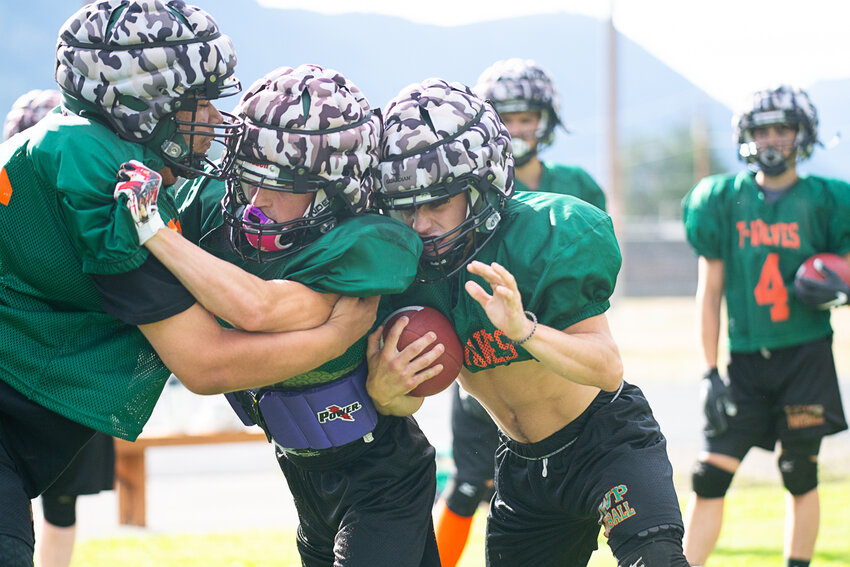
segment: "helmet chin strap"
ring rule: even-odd
[[[520,138],[514,138],[511,142],[515,167],[520,167],[528,163],[537,153],[536,146],[533,146],[526,141]]]
[[[772,148],[768,148],[758,153],[758,163],[761,170],[767,175],[773,177],[778,176],[788,170],[788,164],[781,151]]]

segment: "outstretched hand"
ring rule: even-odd
[[[488,265],[478,261],[473,261],[468,264],[467,269],[470,273],[482,277],[490,286],[493,294],[488,294],[479,284],[473,281],[466,281],[465,288],[467,293],[481,305],[493,325],[505,333],[510,340],[519,341],[531,334],[533,323],[526,316],[514,276],[505,268],[499,264],[494,262]]]
[[[146,241],[155,235],[159,229],[165,226],[158,212],[157,200],[162,181],[162,175],[134,159],[121,165],[117,175],[117,181],[113,194],[115,199],[120,201],[121,196],[127,197],[124,203],[133,218],[140,245],[144,245]]]

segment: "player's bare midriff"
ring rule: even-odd
[[[597,387],[577,384],[550,371],[536,361],[527,361],[473,373],[462,371],[460,377],[461,385],[485,406],[502,431],[516,441],[530,443],[541,441],[564,427],[580,415],[590,404],[601,390]]]

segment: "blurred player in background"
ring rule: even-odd
[[[12,136],[29,128],[37,123],[49,112],[58,106],[61,101],[61,95],[59,91],[54,89],[48,89],[44,90],[34,89],[20,96],[13,104],[5,118],[3,130],[3,141],[7,140]]]
[[[113,437],[97,431],[92,438],[80,451],[65,471],[41,496],[43,521],[38,552],[40,567],[68,567],[71,562],[76,536],[76,501],[78,496],[92,494],[114,489],[115,459]],[[4,125],[4,139],[8,138],[33,126],[62,101],[59,90],[35,90],[25,93],[16,100],[6,117]]]
[[[586,565],[597,544],[600,525],[620,566],[670,567],[686,565],[681,545],[683,528],[665,440],[640,389],[622,381],[622,362],[605,315],[622,259],[609,216],[600,209],[574,197],[540,192],[515,194],[510,135],[493,107],[461,84],[429,79],[404,88],[386,107],[381,165],[381,205],[388,213],[401,219],[418,233],[424,244],[417,283],[393,300],[400,306],[413,304],[434,307],[450,318],[464,348],[464,366],[460,375],[462,386],[479,400],[501,429],[496,457],[495,488],[487,524],[486,558],[488,566],[537,566]]]
[[[820,252],[834,252],[850,260],[850,187],[842,181],[797,174],[797,163],[809,157],[818,141],[818,117],[806,92],[788,85],[755,92],[747,106],[732,119],[741,159],[749,169],[735,175],[715,175],[701,180],[682,201],[687,238],[699,257],[697,305],[701,354],[707,369],[702,384],[705,411],[704,448],[693,471],[691,496],[686,513],[685,552],[692,565],[704,565],[720,535],[725,495],[742,460],[753,446],[772,451],[780,440],[778,464],[787,494],[784,554],[788,567],[807,567],[812,557],[819,526],[818,457],[822,437],[846,429],[833,357],[829,308],[846,302],[850,289],[825,267],[826,280],[794,292],[795,271],[809,257]],[[726,299],[730,358],[725,381],[718,370],[718,346],[721,322],[721,303]]]
[[[560,100],[558,91],[548,72],[532,60],[517,58],[496,61],[481,74],[473,91],[480,97],[491,102],[496,109],[510,134],[515,164],[515,182],[517,191],[538,191],[573,195],[605,211],[606,197],[604,192],[590,175],[580,167],[542,161],[538,155],[554,142],[556,128],[560,126],[566,130],[560,116]]]
[[[541,161],[538,153],[553,143],[556,128],[563,125],[559,112],[560,102],[557,90],[548,72],[532,60],[512,58],[495,62],[481,74],[473,91],[494,106],[511,137],[515,170],[515,186],[517,191],[537,191],[572,195],[605,210],[606,196],[592,177],[581,168]],[[481,404],[455,383],[452,387],[451,427],[452,431],[452,455],[456,471],[437,505],[437,538],[444,567],[456,566],[467,542],[474,514],[480,502],[488,502],[493,492],[494,457],[498,442],[498,429]]]
[[[268,281],[293,280],[326,294],[368,297],[401,292],[414,280],[422,244],[416,233],[397,221],[369,212],[377,177],[381,120],[358,88],[339,72],[314,65],[278,68],[252,84],[234,111],[245,123],[246,133],[230,177],[225,181],[201,178],[182,186],[178,195],[184,238],[172,230],[161,230],[144,244],[192,290],[208,285],[207,270],[193,268],[186,239],[199,242],[203,249]],[[395,375],[369,373],[366,361],[367,332],[340,356],[332,352],[316,361],[316,367],[266,387],[236,392],[226,395],[244,423],[260,425],[274,445],[276,457],[295,500],[300,522],[297,532],[297,546],[304,566],[439,567],[431,512],[436,490],[434,450],[412,417],[424,399],[405,395],[417,384],[404,382]],[[434,338],[419,341],[392,358],[417,375],[417,383],[436,374],[437,369],[426,369],[441,351],[437,348],[411,362]],[[402,325],[387,337],[388,347],[398,340]]]

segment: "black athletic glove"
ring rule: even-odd
[[[719,374],[716,367],[710,370],[704,377],[701,384],[701,395],[703,402],[706,421],[704,432],[707,437],[714,437],[723,433],[727,428],[727,416],[735,416],[738,409],[732,400],[728,387]]]
[[[850,288],[838,274],[817,259],[813,267],[825,278],[819,281],[808,278],[800,277],[795,278],[795,295],[802,304],[813,309],[823,310],[842,305],[847,304],[850,297]]]

